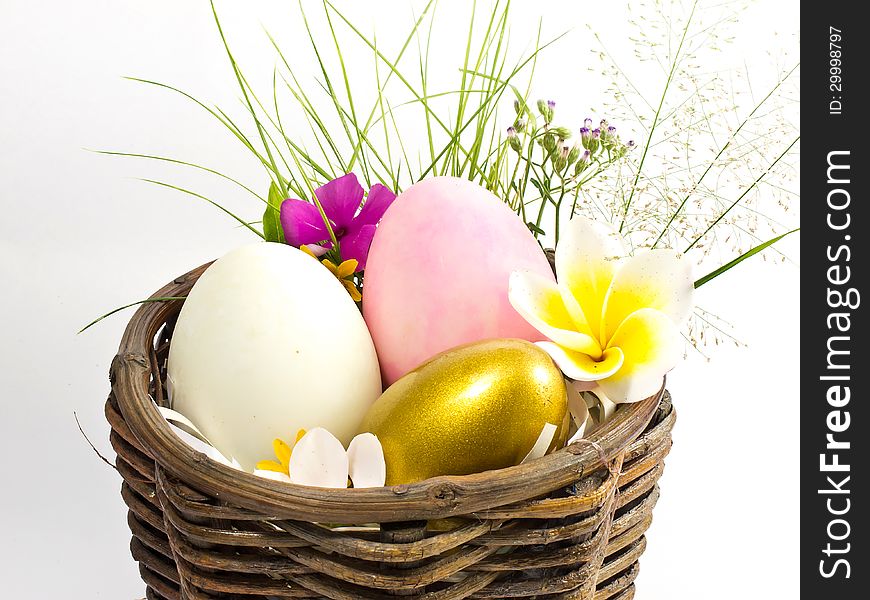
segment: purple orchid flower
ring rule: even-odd
[[[380,183],[372,186],[361,209],[365,191],[354,174],[350,173],[329,182],[314,191],[329,221],[339,245],[342,260],[357,259],[359,270],[364,270],[368,254],[378,223],[397,195]],[[286,242],[295,247],[303,245],[315,245],[325,248],[331,248],[330,235],[318,209],[313,203],[296,199],[287,199],[281,204],[280,219]]]

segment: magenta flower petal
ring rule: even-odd
[[[315,195],[320,202],[328,218],[334,223],[337,230],[344,230],[350,225],[363,199],[364,191],[355,174],[350,173],[325,184],[315,191]]]
[[[328,231],[316,206],[310,203],[295,199],[287,199],[280,206],[280,219],[286,242],[290,245],[297,248],[302,245],[321,242],[329,238]]]
[[[356,259],[359,265],[357,270],[364,270],[369,250],[376,230],[376,226],[371,224],[366,224],[359,228],[359,230],[345,236],[340,243],[341,256],[342,260]]]
[[[396,195],[386,186],[376,182],[369,191],[369,195],[358,216],[354,221],[359,222],[360,225],[377,225],[381,218],[396,198]]]

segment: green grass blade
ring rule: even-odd
[[[396,109],[420,103],[422,101],[427,101],[444,97],[461,94],[463,90],[448,90],[425,95],[424,95],[419,99],[411,99],[397,104],[393,107]],[[474,94],[486,94],[492,91],[488,89],[479,88],[466,90],[465,93]],[[378,117],[373,123],[373,125],[378,123],[381,117]]]
[[[345,62],[340,43],[334,27],[332,19],[325,1],[322,4],[334,44],[341,69],[343,81],[349,109],[349,119],[357,133],[357,145],[361,142],[359,121],[357,115],[352,92]],[[371,184],[368,165],[364,153],[361,157],[361,164],[366,182],[370,187]],[[392,166],[390,166],[390,171],[392,171]]]
[[[405,40],[394,62],[395,64],[399,64],[411,42],[416,36],[420,26],[423,22],[431,7],[436,4],[436,0],[429,0],[425,6],[421,14],[417,19]],[[372,121],[377,113],[379,103],[375,102],[372,107],[362,131],[367,133],[372,125]],[[354,165],[358,155],[361,150],[361,146],[355,148],[349,164]],[[393,76],[392,70],[386,74],[383,84],[384,90]],[[379,54],[374,47],[375,51],[375,55],[379,58]]]
[[[271,150],[269,143],[267,142],[263,127],[249,98],[243,79],[241,71],[231,51],[222,28],[213,0],[210,3],[215,22],[224,47],[243,95],[244,100],[253,116],[256,127],[272,168],[272,171],[275,176],[273,179],[280,188],[285,195],[288,190],[284,184]]]
[[[355,128],[357,135],[374,157],[387,172],[391,172],[393,168],[391,164],[381,156],[381,154],[377,149],[373,142],[366,133],[359,129],[357,124],[351,120],[351,114],[339,103],[337,103],[338,110],[342,112],[349,121],[351,125]],[[380,182],[386,185],[386,181],[375,171],[373,166],[369,163],[369,168],[373,171]]]
[[[383,136],[386,154],[389,158],[391,167],[390,170],[390,175],[392,179],[390,189],[396,191],[399,186],[399,171],[393,171],[392,164],[392,157],[393,153],[391,145],[391,137],[389,129],[389,125],[386,118],[386,111],[384,103],[384,97],[380,74],[379,62],[375,55],[374,67],[375,65],[375,81],[378,93],[378,104],[381,116],[380,119],[383,124]],[[399,141],[401,142],[401,136],[398,136]],[[401,144],[404,153],[403,144]]]
[[[487,180],[486,168],[488,162],[493,153],[493,142],[497,129],[496,125],[497,121],[498,102],[492,102],[487,110],[483,111],[477,118],[477,126],[471,155],[467,157],[459,169],[460,176],[465,173],[466,167],[470,167],[469,177],[474,177],[476,171],[479,175],[481,185]],[[508,0],[499,20],[494,19],[497,13],[495,10],[488,31],[493,32],[486,44],[485,60],[480,64],[485,65],[486,60],[491,60],[491,70],[488,74],[489,78],[488,94],[491,94],[495,86],[494,82],[502,77],[507,61],[507,54],[503,49],[507,44],[510,4]],[[489,151],[484,152],[484,142],[487,136],[487,128],[491,129]],[[481,163],[480,158],[483,151],[487,156],[485,160]],[[506,90],[501,90],[498,95],[499,100]],[[493,56],[489,58],[490,50]],[[493,43],[495,47],[491,50]]]
[[[263,132],[266,138],[272,145],[276,154],[285,168],[290,172],[291,168],[286,158],[285,158],[273,136],[268,130],[264,129]],[[281,189],[286,192],[290,192],[287,186],[288,179],[279,170],[278,177],[281,182],[282,182]],[[243,105],[243,109],[245,110],[255,118],[259,118],[248,110],[247,105]],[[253,96],[262,109],[262,104],[256,98],[252,93]],[[267,119],[271,122],[272,118],[267,115]]]
[[[454,132],[459,130],[462,124],[467,101],[465,91],[467,86],[468,70],[471,52],[475,22],[475,18],[477,13],[477,0],[473,0],[471,8],[471,12],[469,20],[463,66],[461,74],[460,92],[456,114],[456,120]],[[481,56],[485,50],[485,41],[489,34],[488,30],[479,53],[476,68],[480,65]],[[454,135],[453,152],[455,154],[455,145],[458,144],[458,136]],[[448,154],[446,163],[452,164],[456,161]],[[492,18],[496,15],[494,10]]]
[[[434,28],[436,5],[433,9],[433,14],[430,20],[427,36],[425,50],[424,54],[421,49],[419,35],[417,37],[421,86],[422,93],[424,98],[429,99],[428,88],[429,59],[432,39],[432,35]],[[428,146],[431,161],[435,161],[435,153],[431,117],[428,111],[424,111],[426,126]],[[395,124],[395,118],[392,116]]]
[[[271,242],[285,243],[285,239],[282,226],[280,222],[280,210],[284,200],[283,195],[278,187],[273,182],[269,188],[268,203],[265,209],[262,220],[264,239]]]
[[[208,106],[190,94],[180,89],[167,84],[139,78],[127,76],[125,79],[158,87],[174,92],[192,101],[206,111],[214,118],[230,131],[258,160],[267,170],[271,177],[279,175],[272,170],[272,167],[266,158],[261,155],[241,131],[232,121],[225,117],[218,111]]]
[[[326,180],[334,179],[334,173],[332,176],[311,158],[307,151],[291,139],[287,134],[283,126],[278,100],[277,89],[277,65],[273,71],[273,104],[275,112],[275,118],[270,120],[281,135],[284,140],[289,152],[302,156],[306,163]],[[292,169],[289,169],[290,175],[289,188],[300,198],[305,196],[304,192],[299,186]]]
[[[195,197],[205,201],[219,209],[231,217],[239,223],[262,239],[264,239],[264,235],[259,231],[253,227],[245,220],[235,214],[223,206],[207,197],[197,193],[175,185],[151,179],[143,178],[141,180],[149,183],[178,191]]]
[[[213,169],[198,164],[162,156],[102,150],[90,150],[101,155],[124,157],[141,158],[181,165],[204,171],[215,175],[231,182],[248,192],[261,201],[265,203],[266,199],[262,196],[244,184],[233,178]]]
[[[321,139],[326,143],[342,174],[350,172],[350,167],[343,160],[341,152],[329,133],[328,129],[319,116],[315,107],[301,86],[288,60],[272,35],[267,31],[266,33],[293,82],[288,81],[282,73],[282,79],[293,97],[301,107],[307,118],[318,127],[310,127],[326,161],[330,160],[322,144]],[[330,164],[330,170],[335,171],[334,165]]]
[[[166,297],[156,297],[138,301],[117,308],[103,315],[92,321],[79,330],[78,334],[82,333],[108,317],[126,309],[146,303],[175,301],[187,299],[184,297],[168,296]]]
[[[508,89],[513,78],[517,76],[525,67],[533,61],[535,57],[549,47],[563,38],[568,33],[563,33],[541,46],[530,56],[521,61],[517,65],[507,78],[500,82],[493,93],[481,102],[481,104],[477,109],[460,129],[459,131],[452,135],[450,140],[436,157],[436,159],[419,177],[420,180],[433,171],[437,165],[437,161],[441,159],[450,149],[454,138],[462,134],[477,118],[479,114],[487,109],[490,105],[494,105],[502,96],[506,89]],[[465,152],[466,157],[469,153]]]
[[[695,281],[694,288],[696,289],[736,266],[745,260],[766,249],[781,240],[787,236],[800,230],[800,228],[796,228],[773,238],[759,245],[752,248],[731,261]]]
[[[411,162],[408,156],[406,148],[392,109],[388,103],[387,107],[391,120],[400,148],[405,164],[406,169],[408,172],[409,179],[413,179],[413,176],[410,171],[410,166]],[[397,194],[402,191],[400,181],[401,163],[395,177],[396,187],[392,190]]]
[[[346,119],[339,106],[338,97],[332,84],[330,76],[319,50],[318,44],[315,40],[306,15],[303,8],[301,0],[299,0],[298,5],[309,40],[311,48],[314,52],[327,89],[327,95],[332,102],[347,137],[352,146],[354,142],[352,134]],[[324,135],[329,135],[325,127],[322,127]]]
[[[425,110],[429,112],[437,124],[449,135],[451,134],[451,129],[429,105],[422,98],[419,92],[401,72],[398,68],[396,63],[390,61],[351,21],[328,0],[326,0],[327,4],[343,22],[347,25],[349,29],[375,53],[416,99],[420,100]],[[374,109],[376,112],[376,105]]]

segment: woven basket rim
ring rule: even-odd
[[[325,489],[277,482],[236,470],[212,460],[190,447],[174,434],[157,409],[149,393],[149,383],[152,373],[158,371],[152,343],[165,321],[179,311],[184,300],[143,303],[129,321],[111,368],[112,390],[124,419],[142,446],[166,472],[194,488],[235,505],[279,518],[338,523],[362,523],[440,519],[456,514],[468,514],[534,498],[570,484],[580,476],[594,472],[619,454],[642,433],[651,419],[664,392],[664,386],[654,395],[642,401],[622,406],[608,422],[594,430],[590,437],[527,464],[465,476],[442,476],[407,485],[360,489]],[[185,295],[208,266],[209,262],[175,279],[154,294],[152,298]]]

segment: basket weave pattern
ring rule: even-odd
[[[359,600],[405,597],[438,600],[524,598],[547,600],[628,600],[634,597],[634,580],[659,491],[657,485],[671,442],[670,434],[675,418],[667,392],[621,409],[586,440],[526,465],[463,477],[441,477],[406,486],[368,490],[321,490],[268,481],[221,466],[186,446],[172,434],[153,404],[165,404],[165,367],[172,327],[182,302],[144,304],[130,322],[111,370],[112,392],[106,405],[117,469],[123,478],[121,494],[128,508],[132,555],[138,562],[149,600],[316,598]],[[184,296],[206,265],[166,285],[156,296]]]

